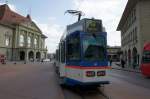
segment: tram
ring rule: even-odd
[[[142,74],[147,77],[150,77],[150,43],[145,43],[143,50],[143,55],[141,64],[141,68],[140,66]]]
[[[108,64],[107,55],[107,34],[104,30],[103,26],[102,25],[102,20],[94,19],[89,19],[85,18],[73,24],[67,26],[66,32],[63,35],[60,41],[58,49],[56,51],[56,66],[58,74],[61,80],[61,85],[65,85],[76,86],[98,86],[110,83],[108,78],[107,73],[111,68]]]

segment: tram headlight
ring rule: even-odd
[[[93,71],[86,71],[86,76],[89,77],[94,77],[95,76],[95,72]]]
[[[97,76],[105,76],[106,74],[106,72],[104,71],[98,71],[97,74]]]

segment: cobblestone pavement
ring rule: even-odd
[[[36,63],[20,64],[22,63],[13,64],[9,63],[11,64],[1,65],[0,66],[0,99],[64,99],[63,96],[62,92],[60,87],[59,87],[54,75],[53,67],[49,65],[51,64],[49,63]]]
[[[102,99],[107,99],[106,98],[99,94],[88,94],[84,95],[84,98],[82,97],[83,95],[82,94],[80,95],[69,89],[64,89],[60,87],[58,83],[58,79],[54,71],[54,68],[52,64],[48,62],[46,63],[36,63],[38,62],[24,64],[20,62],[16,64],[10,63],[9,63],[5,65],[0,65],[0,99]],[[150,95],[150,79],[145,78],[139,73],[132,72],[119,70],[117,69],[112,69],[112,70],[108,72],[108,75],[110,83],[109,85],[105,85],[105,87],[99,89],[102,89],[104,94],[112,99],[149,99]]]

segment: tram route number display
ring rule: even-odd
[[[97,32],[101,32],[102,30],[101,21],[92,20],[88,20],[87,22],[86,20],[86,28],[87,32],[96,33]]]

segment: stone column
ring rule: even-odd
[[[38,34],[37,41],[37,46],[38,50],[40,47],[39,44],[40,43],[39,39],[40,41],[39,36]]]
[[[34,34],[32,34],[31,37],[31,47],[33,50],[34,47],[34,43],[33,45],[34,41]]]
[[[36,59],[36,51],[34,49],[34,62]]]
[[[25,62],[28,62],[28,50],[26,48],[25,53]]]
[[[20,34],[19,26],[16,26],[16,29],[14,30],[13,37],[13,46],[12,53],[13,61],[15,61],[19,60],[19,56],[20,58],[19,53],[18,49],[15,48],[18,48],[19,44],[19,40]]]
[[[28,53],[28,40],[29,32],[27,30],[26,35],[26,61],[29,61],[29,59],[28,56],[29,58]]]
[[[25,40],[26,38],[25,42],[26,40],[25,44],[25,47],[28,48],[28,32],[26,30],[26,35]]]
[[[39,44],[39,49],[41,49],[41,36],[39,34],[39,43],[38,46]]]
[[[33,38],[33,42],[34,50],[36,48],[35,45],[35,32]]]

